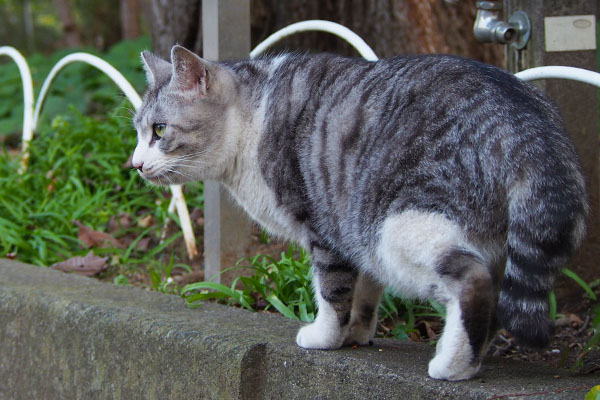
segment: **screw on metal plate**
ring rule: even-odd
[[[503,44],[509,43],[519,49],[525,48],[530,36],[531,28],[529,19],[526,13],[522,11],[518,11],[506,22],[501,19],[501,14],[503,7],[502,2],[492,1],[477,1],[477,14],[473,29],[475,37],[480,41]]]

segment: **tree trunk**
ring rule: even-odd
[[[139,36],[141,31],[140,26],[140,0],[121,0],[120,5],[121,22],[123,38],[126,39],[133,39]]]
[[[35,50],[35,41],[33,19],[31,5],[31,0],[22,0],[23,8],[23,16],[24,28],[26,37],[27,49],[29,53],[33,53]]]
[[[78,47],[82,44],[79,32],[71,11],[71,7],[68,0],[53,0],[53,3],[57,11],[62,24],[64,35],[65,33],[65,39],[67,46],[72,47]]]
[[[272,33],[292,23],[310,19],[322,19],[337,22],[351,29],[366,41],[380,58],[404,54],[427,53],[450,53],[500,66],[504,65],[504,46],[482,44],[477,41],[472,32],[476,11],[474,1],[464,1],[454,5],[438,0],[414,0],[394,1],[372,0],[329,0],[311,1],[291,0],[283,2],[278,0],[252,0],[252,43],[253,47]],[[294,35],[281,41],[274,50],[293,50],[328,51],[355,56],[357,52],[342,40],[330,34],[306,32]]]
[[[252,32],[251,42],[253,47],[272,33],[292,23],[308,19],[322,19],[337,22],[348,27],[364,39],[380,58],[403,54],[426,53],[450,53],[504,67],[504,46],[484,44],[477,41],[472,32],[476,11],[474,1],[465,1],[452,5],[440,0],[406,0],[402,1],[364,0],[251,0]],[[202,49],[200,18],[202,0],[145,0],[146,19],[149,23],[154,51],[163,57],[168,57],[171,46],[178,43],[200,54]],[[291,36],[281,41],[274,50],[296,50],[327,51],[356,56],[356,51],[341,39],[326,33],[307,32]]]
[[[158,55],[169,60],[170,54],[170,50],[173,45],[179,44],[199,54],[202,52],[202,31],[200,23],[201,19],[201,0],[144,0],[144,11],[146,19],[150,28],[153,51]]]

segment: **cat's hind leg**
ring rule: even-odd
[[[369,275],[362,272],[358,278],[354,293],[349,330],[348,334],[345,340],[344,344],[354,344],[365,345],[370,344],[374,336],[378,319],[378,310],[380,300],[384,287]]]
[[[312,248],[313,280],[316,299],[318,303],[318,313],[314,322],[300,329],[297,335],[296,342],[301,347],[313,349],[335,349],[341,347],[344,343],[349,331],[351,317],[352,303],[358,272],[356,268],[331,252],[316,246]]]
[[[433,298],[446,305],[446,322],[443,334],[440,338],[435,356],[429,364],[429,375],[435,379],[456,380],[469,379],[477,373],[490,335],[495,306],[496,293],[487,263],[494,258],[492,254],[481,254],[476,246],[472,245],[460,225],[439,213],[408,210],[388,218],[382,225],[378,249],[380,263],[373,266],[380,275],[393,288],[406,297],[415,298]]]
[[[446,307],[446,318],[444,331],[438,343],[435,357],[430,361],[428,373],[432,378],[452,381],[470,379],[478,372],[492,332],[495,304],[494,288],[491,277],[481,258],[471,252],[459,249],[453,249],[440,262],[438,266],[438,272],[446,282],[444,293],[444,303]]]

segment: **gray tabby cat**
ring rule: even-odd
[[[142,53],[149,86],[134,122],[139,137],[132,161],[142,177],[157,185],[210,179],[222,182],[248,214],[273,234],[298,243],[311,251],[314,271],[314,285],[319,311],[316,321],[298,331],[297,345],[313,349],[334,349],[350,343],[368,344],[374,335],[380,296],[385,284],[407,297],[432,298],[446,305],[446,325],[429,368],[430,377],[457,381],[475,376],[498,322],[525,345],[547,345],[551,335],[547,298],[556,274],[582,239],[587,209],[583,180],[574,148],[554,107],[534,88],[492,66],[448,56],[408,56],[373,62],[328,55],[284,55],[240,62],[209,62],[177,45],[171,51],[171,64],[147,52]]]

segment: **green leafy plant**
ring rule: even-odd
[[[595,385],[597,386],[592,387],[590,391],[586,394],[585,399],[586,400],[600,400],[600,385]]]
[[[240,306],[252,311],[274,309],[289,318],[306,322],[312,322],[316,315],[316,304],[312,287],[312,278],[310,270],[310,258],[304,250],[296,251],[293,245],[286,252],[281,254],[281,259],[277,260],[264,255],[258,255],[250,259],[242,259],[233,269],[250,269],[254,273],[251,277],[239,276],[228,286],[213,282],[198,282],[187,285],[180,291],[190,307],[200,307],[201,301],[212,299],[228,304]],[[387,335],[400,339],[407,339],[410,332],[417,332],[416,326],[417,319],[432,317],[443,317],[445,312],[443,306],[436,302],[420,303],[400,299],[387,289],[383,295],[379,310],[379,317],[383,320],[393,321],[393,327]]]
[[[144,183],[134,171],[122,166],[135,146],[135,133],[131,126],[126,102],[103,119],[85,116],[73,107],[66,114],[55,117],[50,126],[45,125],[31,144],[30,164],[23,175],[18,174],[19,159],[4,151],[0,155],[0,255],[15,257],[24,262],[47,266],[71,257],[85,254],[89,250],[78,240],[78,228],[72,221],[78,221],[92,229],[105,231],[112,217],[124,214],[134,221],[140,216],[149,215],[156,222],[148,228],[134,224],[115,233],[115,237],[134,236],[134,240],[125,248],[95,248],[95,254],[112,256],[112,264],[117,273],[126,274],[139,265],[153,265],[162,252],[182,237],[178,232],[161,243],[157,243],[163,226],[168,217],[177,222],[167,211],[169,193],[164,189],[154,189]],[[189,205],[200,206],[197,202],[203,199],[201,185],[188,185]],[[137,246],[142,239],[150,239],[155,245],[148,251],[140,251]]]
[[[391,290],[387,289],[383,293],[379,309],[379,316],[382,321],[391,321],[393,327],[386,336],[390,336],[394,338],[404,340],[409,338],[409,334],[414,333],[419,333],[416,327],[418,319],[429,318],[443,318],[445,315],[445,310],[442,304],[430,299],[429,302],[420,302],[403,299],[394,295]]]
[[[169,294],[179,294],[180,292],[179,287],[171,277],[172,271],[175,266],[182,268],[188,272],[191,272],[191,268],[187,265],[183,264],[175,264],[175,260],[173,254],[171,254],[170,261],[167,263],[160,261],[151,262],[147,267],[153,287],[158,292]]]
[[[574,272],[571,270],[567,268],[563,268],[562,272],[567,276],[577,283],[586,293],[591,300],[596,301],[598,300],[596,295],[588,284]]]
[[[261,308],[267,310],[273,308],[289,318],[310,322],[314,320],[316,313],[316,307],[313,297],[310,270],[310,260],[308,254],[303,250],[299,250],[297,258],[295,248],[292,244],[287,251],[281,254],[281,260],[276,260],[266,255],[258,255],[250,259],[241,259],[233,269],[248,269],[253,271],[252,277],[240,276],[235,279],[230,287],[212,282],[200,282],[187,285],[183,288],[182,293],[188,304],[193,307],[197,307],[200,300],[215,299],[231,304],[236,304],[253,311]]]

